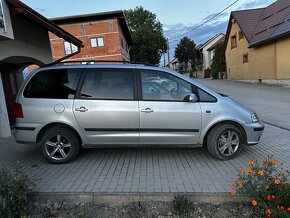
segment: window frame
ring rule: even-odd
[[[250,62],[249,61],[248,53],[244,53],[243,56],[243,64]]]
[[[101,67],[103,68],[95,67],[88,67],[90,66],[86,67],[84,71],[83,71],[78,84],[75,96],[75,99],[82,100],[87,100],[102,101],[106,100],[115,101],[138,101],[138,97],[136,83],[137,80],[136,75],[137,77],[136,72],[134,68],[107,68]],[[120,99],[102,98],[86,98],[81,96],[81,90],[84,83],[85,78],[88,72],[88,70],[92,70],[90,69],[101,70],[119,70],[117,69],[131,70],[133,74],[133,99]]]
[[[83,76],[84,68],[54,68],[50,69],[45,69],[43,70],[41,69],[35,73],[35,74],[31,76],[27,82],[26,82],[21,95],[22,95],[23,98],[28,99],[40,99],[45,100],[49,99],[58,100],[71,100],[75,99],[78,93],[79,84],[82,77]],[[25,91],[28,86],[35,76],[39,75],[40,74],[45,72],[58,70],[62,70],[63,69],[68,70],[72,70],[79,69],[80,72],[79,73],[80,75],[79,76],[73,85],[73,89],[75,89],[75,94],[73,94],[73,96],[66,98],[47,98],[39,97],[35,98],[33,97],[29,97],[25,96]]]
[[[69,55],[74,53],[78,51],[78,47],[75,45],[69,42],[65,41],[63,41],[64,53],[65,55]],[[66,43],[68,43],[70,51],[70,53],[67,53],[66,50]],[[74,51],[74,47],[76,50],[77,51]]]
[[[236,35],[232,35],[231,38],[231,49],[237,48],[237,35],[235,34]],[[235,39],[235,40],[234,41],[234,39]],[[234,42],[236,43],[233,43]]]
[[[102,36],[100,37],[94,37],[90,38],[90,47],[93,48],[104,47],[105,45],[104,41],[104,37]],[[102,39],[103,40],[103,44],[101,47],[99,44],[98,39]],[[96,40],[96,46],[92,46],[92,40]]]
[[[244,39],[245,36],[244,35],[242,31],[239,31],[238,36],[239,34],[239,40]]]
[[[142,83],[141,78],[141,71],[143,70],[154,71],[163,73],[171,75],[185,82],[190,84],[191,86],[191,93],[196,95],[198,98],[198,103],[199,101],[199,96],[195,85],[181,78],[176,76],[177,75],[171,74],[169,73],[164,71],[152,69],[137,69],[138,79],[138,91],[139,101],[146,101],[163,102],[181,102],[186,103],[186,101],[182,100],[158,100],[150,99],[152,100],[143,99]]]

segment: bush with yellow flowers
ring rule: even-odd
[[[266,159],[260,162],[256,161],[249,161],[247,169],[239,168],[238,178],[230,183],[233,188],[230,193],[233,195],[240,194],[248,196],[251,200],[251,204],[259,210],[262,214],[262,216],[269,217],[290,217],[290,171],[283,168],[283,164],[281,162],[280,164],[271,156]]]

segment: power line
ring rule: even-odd
[[[172,43],[179,40],[180,37],[184,36],[193,31],[199,28],[215,18],[221,14],[229,8],[241,0],[235,0],[235,1],[219,12],[213,16],[203,22],[192,29],[188,31],[187,32],[180,35],[176,37],[170,39],[169,43]]]

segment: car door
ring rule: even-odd
[[[79,89],[78,98],[74,100],[73,110],[77,121],[85,134],[90,145],[107,144],[134,144],[138,143],[139,135],[139,114],[138,101],[135,100],[134,87],[134,69],[122,69],[114,68],[110,69],[94,68],[88,68],[85,73],[82,84]]]
[[[187,96],[193,92],[193,86],[185,80],[183,80],[176,76],[162,71],[152,70],[139,70],[141,99],[139,103],[140,123],[140,144],[196,144],[198,141],[201,129],[201,111],[200,104],[197,102],[193,103],[185,102],[183,97]],[[154,81],[147,78],[156,78]]]

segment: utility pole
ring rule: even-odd
[[[166,66],[166,62],[165,53],[165,47],[163,45],[163,54],[164,64],[164,68]]]
[[[168,50],[167,48],[168,60],[168,68],[171,69],[170,64],[170,52],[169,41],[167,37],[167,46]]]

